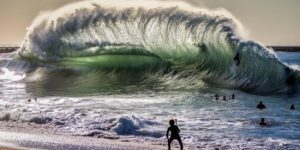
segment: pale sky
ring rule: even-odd
[[[249,39],[255,40],[261,42],[266,45],[300,45],[300,8],[299,10],[300,0],[185,0],[195,6],[210,8],[225,8],[240,20],[248,31],[249,35]],[[60,7],[66,4],[74,2],[79,0],[0,0],[0,44],[20,44],[24,37],[26,32],[26,27],[28,27],[36,16],[38,16],[39,12],[52,10]]]

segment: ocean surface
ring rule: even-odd
[[[54,78],[51,83],[40,81],[35,82],[30,78],[39,78],[32,74],[23,74],[10,71],[6,68],[1,68],[0,81],[0,108],[1,112],[0,121],[17,122],[24,123],[24,126],[31,126],[27,123],[42,124],[47,124],[53,127],[53,132],[59,134],[63,133],[72,135],[114,137],[125,139],[139,140],[157,143],[165,143],[165,133],[168,126],[169,119],[177,119],[181,132],[182,138],[185,144],[200,148],[207,147],[205,148],[221,147],[226,149],[237,148],[264,148],[268,149],[281,148],[300,149],[300,98],[298,94],[293,97],[281,95],[260,96],[239,91],[219,88],[209,87],[202,89],[187,89],[181,88],[176,90],[168,89],[162,89],[137,85],[121,85],[117,87],[106,88],[98,91],[94,88],[85,87],[81,88],[81,84],[85,84],[85,80],[80,78],[80,85],[76,87],[68,86],[68,84],[62,84],[60,80],[68,80],[69,76],[66,75]],[[300,53],[277,52],[279,58],[286,63],[299,67],[300,63]],[[228,97],[235,93],[236,100],[221,101],[217,101],[212,98],[215,94]],[[265,111],[261,112],[255,108],[259,101],[263,101],[267,108]],[[258,123],[261,117],[265,118],[268,125],[264,127],[259,126]],[[296,105],[296,110],[292,111],[288,109],[292,103]],[[37,102],[32,98],[37,97]],[[30,98],[31,102],[26,101]]]
[[[158,144],[167,144],[165,135],[170,119],[177,119],[185,147],[192,149],[300,149],[300,98],[299,94],[300,84],[300,53],[274,52],[258,42],[245,39],[242,24],[229,12],[223,9],[211,10],[195,8],[183,2],[142,1],[143,3],[115,0],[111,2],[105,1],[84,1],[68,5],[37,17],[29,28],[20,49],[12,54],[0,54],[0,121],[10,124],[17,124],[29,129],[33,126],[46,126],[48,131],[59,134],[100,137]],[[234,93],[235,100],[220,101],[214,100],[214,94],[228,98]],[[261,112],[255,108],[259,101],[263,101],[267,109]],[[262,127],[257,125],[262,117],[266,120],[267,126]],[[295,103],[296,110],[290,111],[289,106]]]

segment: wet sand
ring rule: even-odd
[[[15,148],[3,147],[0,146],[0,150],[20,150],[22,149]]]
[[[111,140],[98,138],[75,136],[58,135],[50,134],[24,133],[25,132],[14,132],[0,131],[0,150],[6,150],[29,149],[70,149],[74,150],[78,149],[82,150],[95,149],[120,150],[155,150],[166,149],[166,147],[158,145],[151,145],[144,143],[124,142],[115,140]]]

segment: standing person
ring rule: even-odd
[[[169,122],[170,127],[168,129],[166,134],[168,141],[168,150],[171,150],[171,144],[174,139],[177,139],[180,145],[180,149],[183,150],[183,146],[180,135],[179,134],[180,130],[176,124],[175,126],[175,122],[172,118]],[[169,130],[171,133],[170,139],[169,136]]]

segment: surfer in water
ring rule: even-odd
[[[257,106],[256,108],[261,110],[266,109],[266,107],[262,102],[261,100],[260,102]]]
[[[260,102],[257,106],[256,108],[260,110],[262,113],[265,108],[266,110],[266,107],[261,100]],[[266,122],[265,124],[264,119],[262,116],[260,123],[258,124],[261,126],[266,126]]]
[[[216,99],[214,100],[219,100],[219,96],[216,94],[214,98]]]
[[[260,121],[259,125],[264,126],[268,125],[266,124],[264,118],[261,118],[261,123]]]
[[[169,122],[170,127],[168,129],[166,134],[168,141],[168,150],[171,150],[171,144],[174,139],[177,139],[180,145],[180,149],[183,150],[183,146],[180,135],[179,134],[180,130],[176,124],[175,126],[175,122],[172,118]],[[169,130],[171,133],[170,139],[169,136]]]
[[[235,98],[235,94],[232,94],[231,98],[230,99],[234,100]]]
[[[295,110],[295,107],[293,103],[290,107],[290,110]]]
[[[239,66],[240,62],[240,54],[238,52],[234,58],[234,60],[237,66]]]

